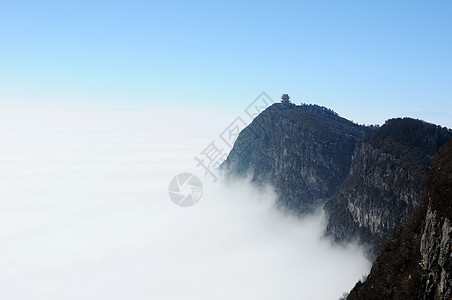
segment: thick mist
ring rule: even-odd
[[[42,111],[2,110],[0,114],[0,299],[287,299],[337,299],[354,285],[371,267],[361,249],[354,245],[338,246],[321,237],[324,228],[322,211],[301,219],[282,213],[274,208],[275,195],[270,186],[260,191],[244,180],[214,181],[197,167],[194,158],[234,119],[224,115],[211,115],[201,112],[156,111],[152,112]],[[172,177],[182,172],[193,172],[199,175],[204,185],[204,192],[200,201],[192,207],[184,208],[175,205],[168,197],[168,185]]]

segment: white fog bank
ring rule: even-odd
[[[321,211],[303,219],[282,214],[273,207],[275,196],[270,187],[265,191],[259,191],[245,181],[213,183],[210,177],[202,177],[194,159],[228,124],[227,118],[196,113],[188,116],[180,112],[121,113],[117,112],[32,112],[2,110],[0,114],[0,255],[0,299],[198,299],[337,299],[352,287],[371,266],[357,246],[340,247],[321,237],[324,227]],[[204,193],[198,204],[182,209],[170,201],[167,190],[171,178],[180,172],[196,172],[204,183]]]

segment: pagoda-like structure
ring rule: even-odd
[[[283,94],[281,98],[281,103],[285,104],[286,103],[291,103],[290,100],[290,98],[288,94]]]

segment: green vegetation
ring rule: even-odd
[[[301,103],[300,107],[315,114],[322,115],[328,115],[338,117],[340,116],[334,111],[328,108],[321,106],[313,104],[309,104]]]
[[[399,153],[402,146],[408,147],[419,150],[422,153],[433,157],[441,146],[450,140],[452,131],[444,127],[428,123],[424,121],[410,118],[397,118],[387,120],[383,126],[365,137],[364,142],[369,142],[375,147],[387,152],[396,153],[402,156],[403,152]]]

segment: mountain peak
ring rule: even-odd
[[[273,104],[254,119],[252,123],[241,132],[224,165],[230,172],[242,175],[251,175],[253,182],[267,182],[275,186],[281,205],[299,213],[309,211],[325,201],[335,193],[348,172],[353,156],[355,145],[370,129],[340,117],[331,110],[317,105],[297,105],[287,102]]]

